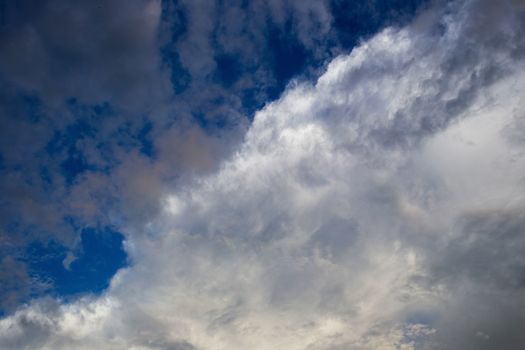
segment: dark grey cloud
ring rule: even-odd
[[[522,256],[525,242],[525,223],[521,211],[498,209],[466,214],[458,219],[452,238],[447,240],[444,247],[437,244],[429,262],[429,279],[430,287],[446,289],[436,326],[440,331],[433,336],[436,343],[445,348],[478,349],[491,349],[499,347],[511,349],[518,349],[524,346],[525,342],[521,328],[524,321],[525,273],[525,261]],[[451,300],[446,293],[457,295],[457,300]]]
[[[1,48],[4,53],[0,65],[3,76],[24,90],[38,93],[48,102],[60,103],[64,98],[74,97],[86,102],[110,101],[119,103],[129,108],[145,107],[145,103],[158,103],[163,94],[169,93],[169,88],[163,82],[164,78],[160,73],[156,39],[158,23],[160,19],[160,3],[155,1],[113,1],[109,2],[85,1],[73,5],[59,1],[21,1],[16,3],[7,3],[5,22],[1,29]]]
[[[432,276],[439,280],[456,279],[460,281],[466,279],[482,285],[486,288],[521,289],[525,287],[525,262],[519,252],[525,243],[523,235],[525,224],[520,212],[496,212],[474,213],[460,219],[457,237],[449,241],[440,256],[438,264],[445,264],[441,268],[437,267]]]

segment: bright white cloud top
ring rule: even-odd
[[[127,248],[132,265],[115,276],[109,290],[100,297],[68,303],[39,300],[0,321],[0,349],[162,349],[259,350],[276,349],[493,349],[496,343],[513,350],[525,346],[522,327],[525,323],[525,188],[525,104],[524,29],[525,3],[511,0],[500,6],[490,1],[468,1],[435,7],[419,15],[408,28],[387,28],[345,56],[333,60],[316,83],[293,83],[279,100],[259,111],[238,152],[221,166],[219,171],[164,196],[165,212],[148,226],[148,232],[127,236]],[[490,21],[481,15],[491,10]]]

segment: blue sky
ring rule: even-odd
[[[60,0],[0,1],[0,257],[0,347],[10,349],[351,349],[524,348],[525,340],[518,325],[525,323],[523,305],[525,229],[523,193],[524,107],[518,92],[525,84],[524,5],[518,0],[504,0],[499,6],[488,0],[448,1],[346,0],[198,1],[122,0],[69,2]]]

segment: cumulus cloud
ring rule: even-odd
[[[140,234],[128,234],[126,246],[132,265],[118,272],[104,295],[70,302],[37,300],[0,321],[0,345],[7,349],[333,349],[523,349],[525,339],[519,325],[523,324],[525,262],[521,257],[524,248],[523,145],[512,129],[520,125],[525,105],[518,92],[525,88],[523,21],[525,6],[519,1],[506,1],[493,12],[490,0],[437,4],[404,28],[387,28],[346,55],[334,59],[315,83],[292,83],[279,100],[258,111],[241,147],[216,172],[165,191],[153,191],[162,203],[161,214],[144,225]],[[196,155],[208,160],[206,151]]]

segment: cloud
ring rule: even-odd
[[[159,192],[166,183],[172,183],[184,174],[211,168],[218,157],[236,137],[218,143],[219,136],[209,134],[198,127],[187,110],[193,107],[172,106],[173,93],[167,72],[162,66],[158,38],[162,17],[161,1],[112,2],[108,4],[86,1],[70,6],[60,1],[23,1],[15,3],[1,3],[2,21],[0,28],[0,49],[5,53],[0,60],[1,107],[0,118],[4,127],[0,132],[0,189],[4,195],[1,200],[0,226],[9,244],[0,246],[0,257],[14,258],[20,265],[33,258],[26,256],[29,246],[37,241],[45,245],[52,242],[62,245],[73,254],[80,253],[81,232],[87,228],[111,227],[118,230],[123,221],[141,226],[157,213]],[[184,155],[183,148],[191,138],[198,138],[201,158],[192,157],[193,148]],[[38,290],[34,278],[19,280],[27,285],[20,289],[22,295],[24,289]],[[170,154],[168,147],[180,147],[178,151]],[[228,112],[227,108],[214,108],[222,113]],[[213,144],[213,151],[205,150]]]
[[[338,42],[337,28],[333,22],[333,9],[329,2],[305,1],[202,2],[145,0],[112,2],[107,4],[84,0],[72,6],[58,0],[35,1],[23,0],[16,2],[0,2],[0,49],[5,53],[0,59],[0,117],[4,126],[0,132],[0,188],[5,195],[1,200],[0,226],[10,244],[0,247],[0,256],[12,258],[22,264],[32,259],[26,255],[32,244],[58,244],[80,259],[83,230],[90,229],[140,232],[160,213],[159,195],[199,175],[213,171],[240,143],[255,111],[271,100],[276,99],[294,76],[313,77],[329,58],[352,47],[358,38],[376,31],[384,23],[380,19],[374,28],[357,30],[353,44]],[[29,275],[27,289],[40,290],[34,281],[34,272],[26,265]],[[363,19],[373,16],[365,11]]]
[[[136,175],[132,182],[138,198],[152,193],[161,200],[161,213],[144,224],[141,233],[129,232],[125,243],[132,265],[118,272],[105,294],[69,302],[36,300],[0,321],[0,346],[9,349],[320,349],[342,349],[523,348],[525,340],[518,325],[523,323],[523,208],[523,146],[508,129],[519,124],[525,105],[517,91],[525,89],[524,63],[521,55],[524,6],[518,1],[506,1],[496,13],[488,12],[489,1],[471,1],[435,5],[405,28],[387,28],[349,53],[335,58],[315,83],[291,83],[281,98],[258,111],[239,149],[213,173],[161,190],[151,187],[131,162],[122,171]],[[194,142],[206,145],[191,157],[180,156],[182,162],[203,159],[206,165],[214,146],[208,146],[196,130],[179,147]],[[160,144],[171,150],[170,134]]]
[[[161,10],[159,1],[120,1],[103,4],[96,2],[85,1],[73,6],[60,1],[37,2],[25,0],[15,5],[8,5],[6,18],[2,30],[2,51],[6,53],[0,61],[0,68],[3,74],[12,83],[24,90],[41,94],[47,102],[60,103],[63,98],[75,97],[87,103],[112,100],[130,108],[137,108],[136,103],[159,101],[160,95],[168,93],[162,84],[163,76],[158,74],[160,62],[157,53],[156,35]],[[147,92],[151,93],[146,100],[143,95]]]
[[[30,292],[28,287],[29,285],[28,281],[29,277],[24,265],[19,263],[15,260],[8,256],[3,258],[0,264],[1,270],[0,277],[3,282],[0,291],[1,295],[3,296],[1,304],[1,309],[11,311],[18,306],[20,299],[25,299]],[[7,243],[2,239],[2,245]]]

